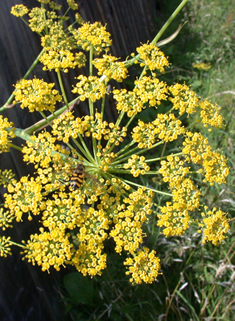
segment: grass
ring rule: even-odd
[[[171,43],[162,48],[172,63],[171,70],[165,74],[165,78],[173,83],[177,81],[185,82],[202,97],[206,98],[221,106],[221,112],[225,120],[225,126],[213,136],[213,147],[222,151],[227,158],[231,169],[227,184],[223,186],[202,186],[205,193],[205,204],[220,207],[227,212],[231,220],[231,231],[225,243],[216,247],[210,244],[201,245],[200,238],[195,231],[178,238],[163,238],[155,226],[155,222],[150,222],[148,230],[153,231],[147,241],[156,247],[161,258],[164,274],[160,275],[158,281],[151,285],[131,286],[123,275],[121,257],[114,254],[108,262],[109,267],[102,276],[92,280],[81,277],[76,273],[69,274],[65,278],[62,293],[68,320],[96,320],[175,321],[183,321],[187,320],[198,321],[233,321],[235,310],[235,227],[234,221],[235,197],[234,191],[235,181],[235,149],[234,145],[235,117],[235,43],[234,38],[235,14],[235,8],[231,0],[220,1],[200,0],[189,0],[184,11],[168,32],[167,36],[173,33],[177,28],[180,22],[187,20],[188,22],[176,39]],[[175,0],[170,0],[165,2],[162,15],[167,18],[171,12],[180,2]],[[211,64],[211,69],[204,71],[193,68],[193,63],[202,63]],[[204,134],[203,126],[198,125],[199,130]]]

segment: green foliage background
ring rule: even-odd
[[[176,39],[162,48],[172,64],[170,69],[164,76],[168,82],[185,82],[199,95],[221,106],[221,112],[226,121],[223,130],[217,131],[212,143],[215,149],[219,148],[228,159],[230,174],[226,186],[213,186],[201,185],[205,195],[205,205],[213,205],[220,208],[229,214],[231,221],[231,228],[230,233],[225,243],[216,247],[210,244],[202,246],[198,237],[192,233],[186,234],[181,237],[164,239],[160,234],[155,222],[150,222],[148,228],[152,236],[147,240],[157,252],[161,259],[161,264],[164,272],[154,284],[131,286],[123,275],[121,258],[117,253],[109,257],[108,266],[101,277],[96,277],[91,280],[76,273],[66,275],[61,291],[65,308],[65,320],[138,320],[142,321],[157,320],[181,321],[188,320],[215,320],[232,321],[235,311],[235,246],[235,230],[234,221],[235,195],[234,191],[235,179],[234,131],[235,125],[235,40],[234,32],[235,22],[235,8],[232,0],[189,0],[184,10],[167,31],[163,38],[171,35],[178,27],[181,22],[188,21]],[[166,20],[179,3],[179,0],[169,0],[164,2],[162,14],[162,22]],[[212,67],[206,71],[193,68],[193,63],[210,63]],[[198,127],[202,133],[206,135],[203,127],[193,119],[187,119],[190,125]]]

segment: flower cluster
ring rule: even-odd
[[[206,70],[204,71],[211,69],[212,67],[213,66],[209,63],[205,63],[203,62],[201,63],[193,63],[193,67],[199,70]]]
[[[198,225],[202,229],[198,231],[203,234],[203,238],[202,242],[205,243],[209,241],[211,241],[214,245],[218,245],[219,244],[226,238],[225,234],[229,231],[229,226],[228,219],[225,213],[220,210],[218,210],[214,208],[210,211],[209,212],[207,207],[205,207],[205,212],[202,212],[201,214],[203,218],[202,222]]]
[[[152,71],[157,69],[158,70],[162,73],[164,73],[165,69],[165,67],[169,67],[169,63],[163,52],[160,51],[158,47],[157,47],[153,44],[149,43],[151,44],[144,44],[136,49],[136,51],[140,54],[141,66],[146,66]]]
[[[106,92],[106,87],[104,83],[97,77],[96,76],[92,76],[86,77],[82,75],[81,75],[76,78],[79,81],[76,83],[76,87],[72,90],[73,93],[77,93],[78,94],[81,101],[83,101],[88,98],[90,98],[92,102],[94,102],[100,99],[105,96]]]
[[[62,99],[57,90],[53,88],[55,84],[53,83],[47,83],[39,79],[35,78],[31,80],[26,80],[24,79],[15,85],[16,90],[14,94],[15,96],[15,102],[21,102],[20,108],[28,108],[30,112],[39,111],[43,111],[48,110],[53,113],[56,103]]]
[[[137,177],[140,175],[145,175],[146,171],[149,171],[150,169],[150,168],[145,162],[145,157],[143,156],[139,156],[135,154],[134,154],[128,159],[128,163],[124,165],[124,168],[127,169],[131,168],[130,173],[134,176],[132,177]]]
[[[0,114],[0,153],[7,152],[9,151],[10,147],[11,139],[15,137],[14,129],[13,125],[14,126],[12,122],[9,122],[7,118],[3,118],[2,114],[1,116]]]
[[[10,227],[13,227],[13,225],[11,224],[14,218],[14,215],[8,211],[4,211],[4,209],[2,208],[0,208],[0,226],[3,230],[3,231]]]
[[[7,170],[0,170],[0,185],[3,185],[4,187],[8,187],[7,186],[11,181],[14,177],[15,176],[13,172],[11,171],[13,170],[9,170],[5,169]]]
[[[106,27],[102,26],[100,22],[96,22],[92,24],[90,23],[83,23],[83,25],[79,28],[73,32],[75,38],[79,47],[80,45],[82,49],[86,51],[90,51],[91,48],[93,48],[95,54],[99,54],[104,50],[108,51],[112,43],[112,41],[110,37],[110,33],[106,31]]]
[[[144,247],[142,251],[141,249],[133,258],[127,258],[123,264],[129,266],[129,270],[125,273],[128,275],[131,275],[130,282],[140,284],[144,282],[152,284],[154,280],[155,281],[158,276],[160,268],[160,259],[154,255],[157,253],[153,250],[150,253],[148,248]]]
[[[40,209],[42,198],[41,189],[42,189],[41,185],[36,182],[32,176],[29,180],[27,176],[22,176],[19,182],[15,181],[8,185],[8,193],[5,198],[5,207],[9,209],[10,213],[15,217],[18,222],[22,220],[23,213],[28,213],[30,219],[30,213],[36,215],[40,213]]]
[[[180,125],[182,125],[181,121],[174,116],[174,114],[158,114],[156,119],[149,123],[145,123],[139,120],[138,122],[138,126],[134,127],[132,135],[133,140],[138,143],[138,148],[150,148],[154,145],[156,141],[171,142],[177,139],[179,135],[183,134],[186,130]]]
[[[22,5],[15,5],[13,8],[12,6],[11,13],[12,14],[17,17],[21,17],[28,13],[29,9],[26,6]]]
[[[209,131],[211,131],[213,127],[216,128],[221,128],[223,124],[223,120],[221,115],[219,113],[219,107],[213,104],[208,101],[200,100],[200,97],[197,96],[195,92],[191,90],[186,84],[182,85],[178,83],[169,87],[169,91],[173,97],[169,97],[169,99],[172,103],[174,109],[179,111],[179,115],[183,115],[185,113],[189,114],[194,114],[197,116],[197,120],[201,122],[205,127],[209,127]]]
[[[64,263],[71,258],[71,251],[72,245],[69,240],[69,233],[66,234],[65,231],[58,228],[55,228],[47,233],[44,229],[40,227],[40,234],[34,234],[30,236],[30,238],[25,245],[25,249],[22,253],[26,259],[34,265],[36,263],[42,267],[42,271],[47,271],[52,266],[58,271],[60,270],[60,266],[65,264]]]
[[[11,244],[10,237],[0,236],[0,257],[8,257],[6,256],[11,255],[11,246],[10,248]]]
[[[214,208],[199,214],[202,207],[200,182],[210,185],[225,183],[229,172],[225,157],[218,150],[213,150],[209,139],[193,129],[186,130],[185,120],[189,114],[195,117],[208,129],[208,137],[212,128],[221,128],[222,120],[217,106],[202,100],[185,84],[169,85],[156,76],[156,71],[163,73],[169,65],[168,58],[156,47],[155,42],[144,44],[137,48],[137,55],[129,60],[124,61],[107,54],[112,42],[108,31],[99,23],[84,22],[77,14],[81,26],[77,29],[73,23],[65,29],[63,22],[67,17],[59,17],[55,12],[58,8],[52,0],[40,0],[42,7],[29,10],[20,4],[12,8],[12,13],[21,17],[28,13],[30,29],[39,33],[43,50],[39,58],[45,69],[54,70],[58,78],[59,90],[54,89],[55,83],[47,83],[40,79],[22,80],[15,85],[15,102],[20,102],[22,108],[27,107],[30,112],[39,111],[44,119],[30,128],[14,130],[12,123],[0,116],[0,151],[8,151],[14,134],[27,141],[21,149],[24,162],[34,166],[34,173],[16,180],[10,172],[0,171],[0,182],[6,189],[4,196],[5,201],[0,210],[0,226],[4,230],[12,226],[13,219],[17,222],[23,221],[26,215],[30,221],[37,214],[40,226],[39,231],[21,244],[23,258],[34,264],[38,264],[44,272],[52,267],[58,270],[69,263],[85,276],[100,275],[107,265],[107,243],[112,239],[115,252],[126,256],[124,263],[132,283],[153,283],[159,275],[160,260],[156,255],[156,251],[149,248],[151,238],[146,237],[149,232],[149,224],[156,219],[156,225],[166,237],[181,235],[189,228],[192,222],[196,223],[203,234],[203,242],[211,241],[215,246],[224,240],[229,227],[225,212]],[[68,102],[60,72],[84,66],[86,60],[83,51],[89,51],[89,75],[85,76],[80,73],[71,91],[76,97],[73,102]],[[129,67],[137,61],[143,69],[141,75],[134,81],[132,89],[118,87],[109,89],[114,81],[121,83],[127,76]],[[77,117],[77,112],[71,110],[77,100],[84,101],[89,111],[85,116]],[[1,237],[0,242],[0,254],[5,257],[10,251],[9,245],[15,243],[8,238]],[[107,105],[113,98],[117,119],[109,122],[105,111]],[[148,184],[145,176],[161,179],[161,184],[154,186]],[[74,0],[67,0],[69,7],[76,11],[78,7]],[[58,106],[63,97],[65,106]],[[161,203],[158,202],[157,194],[161,194]],[[52,11],[46,10],[46,5],[51,7]]]
[[[207,138],[204,138],[202,134],[196,133],[187,132],[185,140],[183,143],[184,148],[182,150],[183,154],[184,154],[187,161],[202,165],[202,167],[198,172],[203,172],[205,176],[204,181],[210,183],[212,186],[215,182],[221,184],[226,182],[226,178],[229,173],[229,169],[227,165],[227,162],[224,156],[217,152],[212,150]]]
[[[98,58],[94,59],[93,63],[94,65],[98,70],[98,75],[101,76],[105,76],[109,79],[113,79],[119,82],[122,82],[127,76],[128,69],[125,66],[124,62],[117,62],[118,58],[115,57],[110,55],[103,55],[103,58]]]

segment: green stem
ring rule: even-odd
[[[40,111],[41,116],[42,116],[49,126],[50,124],[51,128],[53,126],[51,122],[48,117],[43,113],[45,112]]]
[[[104,116],[104,112],[105,104],[106,95],[102,98],[101,113],[101,118],[103,121]]]
[[[10,243],[17,246],[25,249],[26,247],[26,246],[15,242],[10,240],[9,243]]]
[[[40,53],[34,61],[26,73],[23,77],[22,79],[24,79],[28,78],[29,75],[38,63],[38,62],[40,58],[44,52],[44,49],[42,49],[42,51]],[[6,102],[0,109],[0,112],[4,111],[5,109],[9,108],[9,106],[13,100],[14,98],[14,94],[15,90],[14,90],[11,95]],[[13,107],[12,105],[11,107]]]
[[[112,167],[109,167],[109,168],[108,172],[114,174],[112,173],[119,174],[131,174],[130,171],[131,170],[121,169],[117,168],[119,169],[112,169]]]
[[[60,71],[61,70],[57,71],[57,75],[59,83],[60,88],[62,93],[63,98],[66,105],[68,112],[69,110],[69,106],[67,98],[64,87]]]
[[[29,127],[24,129],[24,132],[28,134],[32,134],[32,133],[37,131],[41,129],[46,126],[47,123],[48,125],[48,121],[52,121],[67,110],[67,106],[64,106],[62,107],[56,111],[51,115],[47,117],[46,118],[45,120],[41,120],[35,124]],[[69,107],[76,103],[76,101],[79,99],[77,98],[76,98],[69,103]]]
[[[119,155],[121,153],[125,152],[126,150],[127,149],[131,147],[132,145],[136,143],[136,142],[132,140],[131,142],[127,144],[124,148],[121,149],[115,154]],[[123,153],[122,156],[124,155]]]
[[[63,13],[63,17],[67,17],[66,16],[70,9],[70,7],[68,7],[68,8],[64,14]]]
[[[48,34],[48,26],[46,22],[47,18],[46,17],[46,11],[44,11],[44,15],[43,15],[45,26],[45,33]],[[45,8],[45,4],[43,3],[41,3],[41,6],[44,10]]]
[[[148,188],[150,187],[145,186],[129,181],[125,179],[122,180],[128,184],[143,188],[143,187],[149,190],[151,190],[158,194],[164,195],[167,196],[172,196],[170,197],[174,196],[172,194],[160,191],[153,188]]]
[[[92,62],[93,58],[93,47],[91,46],[89,53],[89,76],[92,76],[93,74],[93,66]],[[89,100],[89,111],[91,116],[94,116],[94,105],[92,101],[91,100],[90,98]]]
[[[92,76],[93,74],[93,63],[92,65],[93,57],[93,46],[91,46],[89,53],[89,76]]]
[[[94,163],[94,159],[91,154],[86,144],[83,139],[82,135],[80,133],[79,136],[78,136],[81,142],[83,147],[86,152],[85,154],[86,154],[88,158],[91,162],[93,165]]]
[[[24,24],[25,23],[27,26],[28,28],[29,25],[26,20],[22,17],[20,17]]]
[[[23,129],[17,128],[16,128],[14,132],[16,136],[26,141],[30,142],[34,145],[35,145],[35,141],[31,139],[29,134],[24,131]],[[57,151],[51,150],[51,154],[53,155],[55,154],[59,154],[60,156],[63,160],[67,160],[70,159],[74,161],[74,158],[68,156]]]
[[[10,143],[9,146],[20,151],[22,150],[22,148],[12,143]]]
[[[105,173],[102,173],[102,175],[106,180],[110,180],[112,187],[113,185],[116,189],[117,187],[120,192],[121,190],[122,189],[117,186],[112,182],[112,178],[116,178],[117,180],[121,180],[120,178],[115,175],[108,173],[109,174]],[[126,191],[125,193],[124,191],[124,195],[122,191],[122,195],[124,196],[126,194],[127,195]],[[131,188],[132,190],[134,189],[132,188]]]
[[[135,117],[137,115],[133,115],[129,120],[125,127],[127,127],[127,129]]]
[[[137,155],[138,155],[142,153],[146,153],[145,152],[150,150],[154,148],[163,143],[162,141],[159,142],[155,143],[155,144],[148,148],[139,149],[139,147],[137,146],[123,154],[124,155],[120,155],[117,159],[117,161],[113,162],[112,165],[118,164],[126,160],[131,156],[127,154],[133,154],[134,151],[138,149],[140,150],[134,154]],[[127,155],[126,157],[122,157],[125,155]]]
[[[158,33],[152,41],[151,44],[156,44],[163,34],[167,29],[172,22],[183,8],[186,4],[189,1],[187,0],[183,0],[181,3],[172,14],[168,20],[166,22]]]
[[[186,4],[189,1],[187,0],[183,0],[173,13],[160,30],[152,41],[151,44],[156,44],[163,34],[167,29],[172,22],[183,8]],[[139,54],[137,55],[131,59],[126,61],[125,64],[127,68],[133,64],[138,58],[139,60],[140,54]]]
[[[77,146],[87,159],[89,159],[89,161],[93,164],[94,164],[94,160],[84,141],[82,137],[81,136],[80,134],[79,137],[79,138],[82,144],[82,147],[78,142],[78,141],[73,138],[74,139],[72,139],[76,146]]]
[[[138,146],[136,146],[130,150],[129,149],[126,153],[122,154],[118,157],[117,157],[115,162],[112,162],[112,165],[116,165],[128,159],[134,152],[134,151],[138,149]],[[126,155],[128,156],[125,156]]]
[[[65,144],[72,150],[74,150],[74,147],[68,142]],[[76,155],[81,158],[83,158],[81,154],[80,155],[76,149],[75,151]],[[80,150],[81,150],[81,146],[77,146]],[[77,141],[76,142],[77,144]]]
[[[150,159],[145,160],[146,163],[150,162],[159,161],[164,159],[168,157],[168,155],[166,156],[156,158]],[[179,156],[183,155],[183,152],[178,153],[169,155],[174,157],[175,156]]]
[[[125,114],[124,110],[123,112],[122,110],[121,112],[118,116],[118,118],[115,124],[115,126],[119,126]]]

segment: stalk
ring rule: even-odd
[[[170,17],[163,26],[155,37],[152,41],[151,44],[156,44],[161,37],[167,29],[172,22],[183,8],[186,4],[189,1],[187,0],[183,0],[180,4],[172,14]],[[140,55],[139,53],[138,55],[137,55],[131,59],[126,61],[125,63],[127,68],[132,65],[135,61],[139,59]]]
[[[67,110],[67,106],[66,105],[60,108],[60,109],[56,111],[45,119],[41,120],[35,124],[25,129],[24,128],[24,132],[28,134],[32,134],[32,133],[37,131],[41,129],[47,125],[48,121],[52,121]],[[69,106],[69,110],[71,110],[71,108],[78,100],[78,98],[76,98],[68,104]]]
[[[66,105],[68,112],[69,110],[69,106],[67,98],[64,87],[60,71],[61,70],[57,71],[57,75],[59,83],[60,88],[62,93],[63,98]]]
[[[44,49],[41,50],[41,51],[30,67],[26,73],[22,78],[23,79],[29,78],[28,77],[29,75],[36,66],[38,63],[40,58],[44,52]],[[13,107],[14,106],[10,105],[14,98],[14,94],[15,90],[14,90],[11,95],[6,102],[0,109],[0,112],[4,111],[5,109]]]
[[[172,194],[160,191],[153,188],[148,188],[150,187],[145,186],[129,181],[125,179],[123,180],[128,184],[143,188],[143,187],[149,190],[151,190],[156,193],[159,194],[172,197],[173,196]]]

